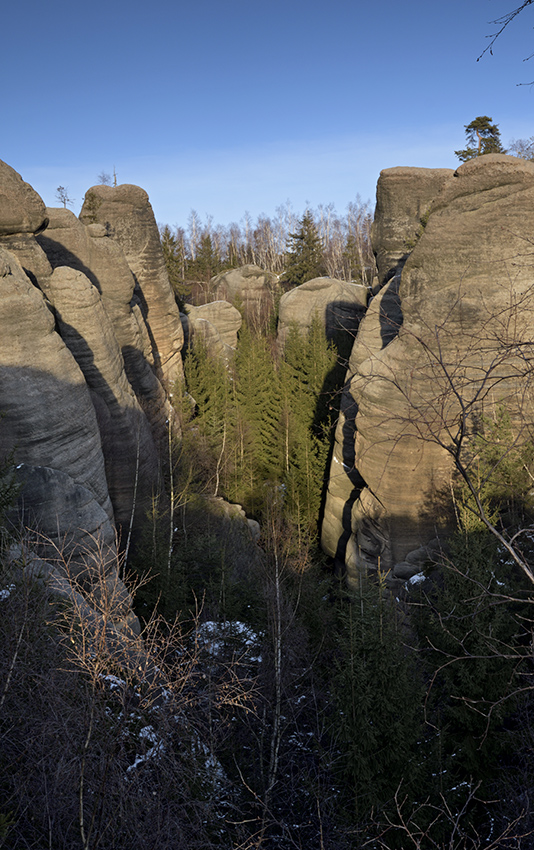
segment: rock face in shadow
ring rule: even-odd
[[[366,309],[368,294],[367,287],[330,278],[316,278],[290,290],[282,296],[279,306],[278,344],[284,346],[292,324],[296,324],[301,332],[309,329],[316,315],[324,325],[327,338],[332,339],[338,330],[342,330],[355,334]]]
[[[105,224],[98,222],[94,207],[86,226],[67,210],[46,210],[40,197],[14,170],[0,161],[0,405],[0,458],[12,455],[21,489],[16,515],[32,534],[39,553],[65,576],[70,576],[99,610],[102,606],[98,599],[112,589],[120,628],[135,629],[135,617],[130,610],[131,601],[118,575],[117,536],[124,547],[135,518],[140,519],[160,481],[160,461],[155,440],[164,432],[174,413],[156,371],[167,383],[182,376],[180,353],[182,334],[179,314],[165,272],[158,232],[146,194],[136,187],[118,187],[96,204],[104,207]],[[130,253],[126,259],[120,240]]]
[[[452,459],[448,449],[482,416],[494,417],[499,404],[504,404],[516,424],[532,417],[527,361],[532,355],[531,329],[534,322],[534,298],[528,248],[534,221],[534,164],[501,155],[487,155],[466,163],[444,180],[430,206],[428,220],[408,258],[401,256],[388,285],[372,300],[355,342],[347,378],[344,421],[340,423],[332,467],[322,546],[345,565],[349,580],[355,580],[360,570],[390,570],[393,583],[419,567],[438,536],[449,527]],[[382,194],[386,195],[389,171],[381,174]],[[373,234],[388,232],[379,219]],[[390,175],[394,186],[398,185],[398,169]],[[383,257],[392,252],[390,242],[382,252]]]
[[[149,334],[156,373],[168,387],[183,377],[181,354],[183,338],[179,312],[167,274],[157,226],[147,193],[139,187],[125,184],[117,187],[97,185],[87,191],[80,215],[81,221],[86,225],[101,224],[122,249],[136,281],[136,293]]]
[[[65,537],[70,540],[69,547],[84,545],[86,536],[102,539],[103,544],[114,549],[113,511],[108,489],[96,415],[87,383],[76,361],[55,329],[55,321],[41,293],[30,282],[14,255],[0,249],[0,298],[2,321],[0,340],[0,410],[0,448],[3,455],[13,450],[24,485],[21,500],[25,519],[30,528],[36,528],[61,549]],[[83,533],[73,542],[72,514],[43,491],[43,480],[57,481],[58,474],[69,480],[71,489],[85,494],[72,505],[77,521],[74,533],[83,528]]]

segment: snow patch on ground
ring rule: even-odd
[[[408,578],[407,584],[411,585],[415,585],[424,582],[426,579],[424,573],[418,573],[414,575],[409,579]]]
[[[10,597],[11,593],[17,588],[14,584],[10,584],[9,586],[5,588],[0,590],[0,601],[2,601]]]

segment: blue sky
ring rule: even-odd
[[[136,183],[148,191],[158,222],[185,225],[191,208],[221,224],[239,221],[245,212],[271,214],[289,199],[296,211],[333,202],[340,212],[358,195],[373,202],[379,170],[397,165],[456,167],[453,150],[465,146],[464,125],[479,115],[488,114],[500,126],[503,142],[534,135],[534,87],[516,85],[534,80],[534,60],[522,61],[534,51],[534,7],[528,7],[497,43],[493,53],[476,62],[495,26],[490,22],[519,4],[519,0],[328,0],[186,0],[94,0],[90,3],[62,0],[29,0],[3,8],[0,72],[3,83],[0,156],[34,186],[48,205],[56,206],[55,189],[66,185],[78,213],[85,191],[115,166],[119,183]]]

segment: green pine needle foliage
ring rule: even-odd
[[[360,819],[382,810],[390,804],[398,788],[402,787],[403,797],[416,789],[421,778],[423,754],[418,745],[422,737],[422,711],[423,685],[413,658],[405,645],[406,636],[400,622],[400,611],[392,597],[386,594],[383,577],[376,583],[362,576],[358,590],[340,604],[340,623],[335,677],[333,683],[335,704],[337,708],[334,733],[339,749],[337,765],[338,773],[352,802],[355,815]]]
[[[298,230],[289,234],[288,248],[283,276],[283,281],[290,286],[298,286],[307,281],[324,275],[325,271],[323,256],[323,247],[311,212],[307,211],[301,220]]]

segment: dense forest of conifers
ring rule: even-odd
[[[440,570],[428,564],[429,580],[409,584],[398,599],[387,590],[384,576],[362,577],[359,589],[350,593],[317,547],[317,540],[328,460],[351,339],[326,340],[318,320],[304,337],[293,327],[283,351],[277,346],[275,312],[260,323],[244,321],[233,361],[215,359],[200,341],[185,353],[185,384],[172,390],[177,419],[169,428],[164,488],[154,499],[131,562],[136,609],[145,626],[145,646],[157,673],[157,687],[114,666],[106,655],[65,629],[62,613],[39,584],[13,585],[1,600],[2,659],[0,828],[6,846],[23,848],[181,848],[358,850],[362,848],[469,850],[530,847],[534,821],[525,803],[532,787],[532,671],[528,598],[510,563],[468,505],[470,496],[457,485],[457,527]],[[223,240],[210,225],[189,234],[162,228],[169,270],[179,299],[209,296],[209,278],[225,267],[253,261],[278,272],[288,286],[300,282],[290,276],[302,258],[306,229],[322,264],[314,271],[364,281],[369,267],[368,211],[359,205],[353,217],[330,224],[331,242],[324,238],[313,215],[305,216],[269,247],[277,228],[263,219],[247,232],[227,229]],[[503,412],[500,422],[501,457],[480,444],[479,461],[485,503],[492,514],[507,512],[509,523],[523,523],[530,459],[505,439],[509,425]],[[259,541],[252,540],[246,523],[231,521],[225,501],[240,504],[260,525]],[[361,235],[361,252],[346,258]]]

